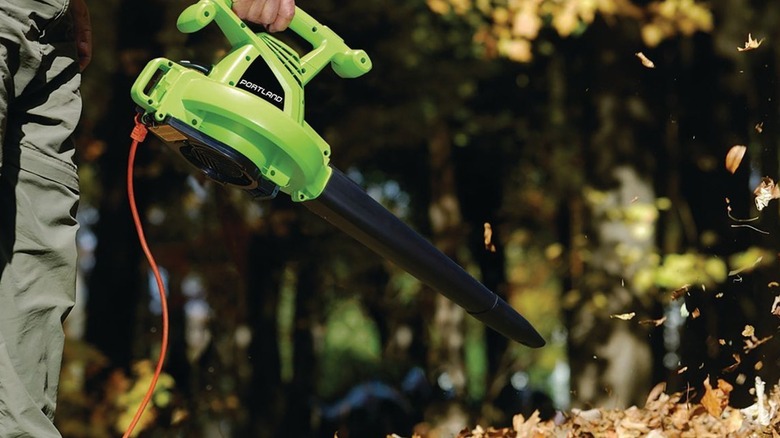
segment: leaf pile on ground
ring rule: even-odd
[[[780,404],[780,388],[776,385],[766,397],[764,381],[757,377],[755,385],[756,404],[740,409],[729,406],[729,394],[733,386],[720,379],[714,388],[707,379],[704,383],[705,393],[698,403],[687,402],[684,393],[665,394],[665,385],[659,384],[650,394],[643,408],[633,407],[623,410],[592,409],[588,410],[573,410],[567,414],[558,416],[557,420],[541,421],[537,413],[525,418],[521,415],[516,415],[513,420],[513,427],[500,429],[477,426],[473,429],[466,428],[458,434],[456,438],[520,438],[567,437],[648,437],[652,438],[703,437],[769,437],[780,438],[780,415],[777,408]],[[434,438],[416,435],[412,438]]]

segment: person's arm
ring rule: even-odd
[[[233,10],[242,20],[246,20],[254,23],[264,25],[269,32],[277,32],[285,30],[291,22],[295,12],[295,0],[233,0]]]
[[[92,54],[92,29],[89,12],[84,0],[71,0],[70,12],[71,12],[73,19],[80,69],[83,71],[91,60]]]

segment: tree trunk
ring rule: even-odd
[[[654,200],[653,192],[648,183],[638,178],[635,172],[626,166],[614,170],[619,183],[617,188],[603,192],[604,200],[586,212],[587,230],[580,236],[588,242],[582,249],[591,255],[575,287],[582,300],[569,312],[569,358],[572,370],[572,386],[576,407],[625,408],[632,405],[641,405],[650,389],[653,365],[652,353],[643,330],[637,330],[635,324],[610,316],[635,312],[638,319],[649,319],[650,311],[638,296],[642,293],[635,290],[623,279],[631,279],[636,271],[653,251],[654,237],[654,217],[636,224],[626,224],[624,219],[609,219],[610,212],[623,211],[631,206],[632,199]],[[629,255],[636,261],[627,263],[625,256]]]
[[[457,262],[464,237],[459,201],[457,196],[454,165],[451,155],[451,140],[449,130],[444,122],[438,122],[433,128],[433,135],[429,142],[430,178],[431,198],[429,208],[432,241],[443,253]],[[429,355],[429,369],[436,373],[439,383],[444,385],[444,390],[452,391],[459,400],[465,395],[466,375],[464,360],[464,319],[466,315],[464,310],[440,294],[435,293]],[[466,424],[467,418],[463,408],[455,404],[449,404],[442,410],[437,409],[436,416],[444,416],[436,421],[445,425]]]

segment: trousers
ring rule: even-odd
[[[64,342],[63,321],[74,304],[77,261],[76,233],[78,228],[76,217],[79,192],[72,136],[81,115],[80,75],[72,25],[68,11],[69,0],[1,0],[0,5],[0,159],[0,437],[61,437],[53,423]]]

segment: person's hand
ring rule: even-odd
[[[71,0],[70,12],[72,13],[80,70],[84,70],[92,59],[92,29],[89,11],[84,0]]]
[[[295,12],[295,0],[233,0],[233,11],[243,20],[249,21],[258,24],[264,25],[269,32],[277,32],[285,30],[291,22]]]

